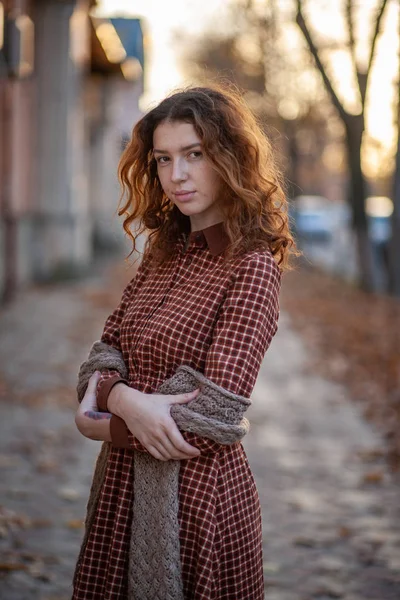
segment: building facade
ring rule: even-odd
[[[126,49],[111,19],[96,20],[90,13],[94,3],[90,0],[10,0],[0,3],[0,247],[0,291],[3,301],[11,300],[18,289],[31,282],[76,275],[89,268],[93,257],[94,241],[120,243],[113,217],[118,200],[116,169],[121,150],[121,141],[126,132],[121,125],[120,114],[125,112],[129,97],[132,123],[139,117],[138,102],[143,89],[143,39],[140,22],[136,19],[123,19],[123,28],[127,32]],[[134,56],[128,42],[137,44]]]

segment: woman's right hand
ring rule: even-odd
[[[154,458],[165,461],[173,459],[178,460],[193,458],[200,455],[200,451],[185,441],[170,413],[170,407],[174,404],[184,404],[194,399],[201,390],[197,389],[188,393],[175,395],[145,394],[131,388],[122,382],[112,388],[108,398],[108,410],[122,418],[131,432],[141,443]]]

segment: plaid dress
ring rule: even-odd
[[[152,270],[146,260],[142,262],[135,277],[125,289],[119,305],[106,322],[101,340],[120,350],[129,369],[129,385],[145,393],[152,393],[183,364],[188,365],[222,387],[238,395],[250,397],[265,353],[276,331],[279,312],[278,298],[282,274],[269,251],[251,251],[227,264],[221,255],[228,242],[222,222],[200,231],[180,235],[172,259]],[[242,443],[225,446],[192,433],[183,433],[185,439],[202,451],[199,457],[181,461],[179,484],[179,512],[181,561],[184,595],[186,600],[264,600],[261,518],[258,494]],[[73,600],[125,600],[127,596],[127,580],[133,496],[133,452],[146,450],[131,434],[122,419],[113,415],[111,422],[112,448],[95,518],[82,559],[78,564]],[[115,371],[107,371],[102,374],[98,389],[98,403],[101,409],[107,410],[107,395],[119,376]]]

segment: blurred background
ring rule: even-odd
[[[353,509],[365,508],[359,528],[368,527],[375,544],[356,538],[360,586],[347,596],[336,579],[320,585],[320,593],[303,598],[387,599],[400,597],[400,569],[399,548],[398,479],[400,451],[400,8],[399,0],[126,0],[6,0],[0,3],[0,398],[2,425],[0,465],[5,471],[0,510],[0,535],[7,555],[0,563],[7,599],[63,598],[81,534],[83,510],[96,443],[89,443],[89,463],[76,456],[83,441],[71,427],[71,410],[75,410],[74,384],[78,367],[134,271],[122,263],[130,249],[116,211],[120,192],[116,174],[120,153],[139,117],[176,87],[224,80],[238,86],[272,142],[286,178],[291,224],[302,255],[283,279],[281,325],[270,359],[272,367],[256,395],[275,394],[300,419],[293,425],[270,400],[269,417],[288,431],[294,426],[305,446],[302,467],[314,471],[307,461],[331,435],[332,446],[324,447],[324,470],[341,445],[344,453],[334,467],[342,470],[349,460],[354,473],[353,488],[368,486],[363,497],[352,490]],[[54,535],[54,554],[63,554],[67,568],[46,581],[47,564],[37,549],[51,525],[30,501],[40,477],[44,513],[53,492],[60,502],[51,508],[65,514],[65,528]],[[302,577],[290,579],[304,549],[319,547],[323,542],[299,535],[282,580],[292,581],[284,592],[268,598],[304,600],[294,592]],[[329,394],[354,404],[356,412],[350,417],[343,405],[335,432],[321,426],[332,418]],[[374,507],[381,502],[388,508],[387,525],[373,524],[365,502],[366,494]],[[269,472],[262,470],[266,433],[259,432],[264,445],[249,446],[256,468],[260,459],[259,487]],[[343,555],[341,564],[325,556],[327,574],[343,570],[355,556]],[[290,446],[272,426],[267,436],[274,451]],[[299,511],[317,504],[306,495],[288,502]],[[273,590],[281,571],[273,561],[265,567]],[[342,541],[352,538],[346,512],[338,535]],[[328,500],[335,486],[319,477]],[[300,464],[292,461],[295,447],[283,467],[300,470]],[[311,431],[305,422],[320,411],[320,419]],[[70,449],[71,466],[63,467],[65,447]],[[314,405],[306,404],[309,384],[314,391]],[[287,478],[278,472],[278,489]],[[352,446],[364,439],[362,450]],[[24,548],[31,543],[33,557]]]
[[[307,257],[325,270],[340,275],[367,290],[400,295],[399,226],[399,8],[397,0],[279,2],[264,0],[237,0],[201,3],[172,1],[166,4],[153,1],[53,2],[20,0],[0,3],[1,133],[1,235],[0,289],[5,300],[22,284],[84,269],[90,263],[96,245],[118,244],[120,224],[111,218],[117,202],[116,168],[121,148],[140,114],[177,86],[222,78],[238,85],[274,143],[287,179],[293,226]]]

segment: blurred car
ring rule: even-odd
[[[333,236],[334,232],[351,226],[351,209],[347,204],[339,202],[332,202],[322,196],[303,195],[295,198],[292,203],[290,209],[294,230],[299,237],[310,239],[328,240]],[[366,199],[366,214],[368,222],[370,239],[374,244],[385,244],[391,239],[391,217],[393,210],[393,203],[390,198],[383,196],[371,196]]]
[[[302,195],[296,197],[292,203],[290,213],[293,223],[295,231],[299,237],[316,239],[321,240],[329,240],[337,228],[343,225],[347,225],[350,217],[348,207],[342,204],[335,203],[322,196],[312,195]]]

